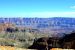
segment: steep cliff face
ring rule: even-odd
[[[15,25],[10,23],[3,23],[1,24],[0,25],[0,32],[7,30],[5,29],[10,27],[12,28],[15,28]]]
[[[60,17],[55,17],[55,18],[0,18],[0,22],[2,26],[1,27],[2,27],[1,29],[7,28],[6,27],[11,27],[12,24],[15,24],[17,27],[26,27],[27,28],[39,29],[41,32],[44,32],[44,33],[51,33],[52,32],[52,33],[56,33],[57,32],[57,33],[63,32],[64,33],[64,32],[68,32],[69,31],[69,32],[73,30],[75,30],[74,26],[75,27],[75,22],[74,21],[75,21],[75,18],[60,18]],[[9,23],[9,24],[4,24],[3,26],[2,23]],[[11,24],[10,24],[11,23]]]

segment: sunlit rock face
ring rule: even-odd
[[[19,26],[28,28],[39,29],[41,32],[46,33],[62,33],[60,32],[64,33],[67,32],[67,33],[73,31],[71,30],[75,30],[74,26],[75,28],[75,19],[73,18],[64,18],[60,17],[56,17],[54,18],[0,18],[0,23],[12,23],[19,27]]]

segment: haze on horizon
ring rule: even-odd
[[[0,17],[32,17],[30,18],[35,17],[41,17],[45,18],[52,17],[75,17],[75,0],[0,0]]]

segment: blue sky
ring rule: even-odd
[[[62,17],[64,16],[65,17],[71,17],[69,16],[74,17],[75,15],[75,0],[0,0],[0,17],[11,17],[9,16],[14,17],[59,17],[57,16]]]

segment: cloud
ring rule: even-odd
[[[10,14],[4,15],[1,16],[6,17],[32,17],[30,18],[37,17],[45,18],[56,17],[70,17],[75,18],[75,12],[32,12],[28,13],[22,12],[23,13],[18,13],[12,14],[8,15]]]
[[[28,16],[39,17],[46,17],[44,18],[49,17],[75,17],[75,12],[34,12],[27,15],[30,15]]]
[[[75,6],[71,6],[70,8],[75,9]]]

